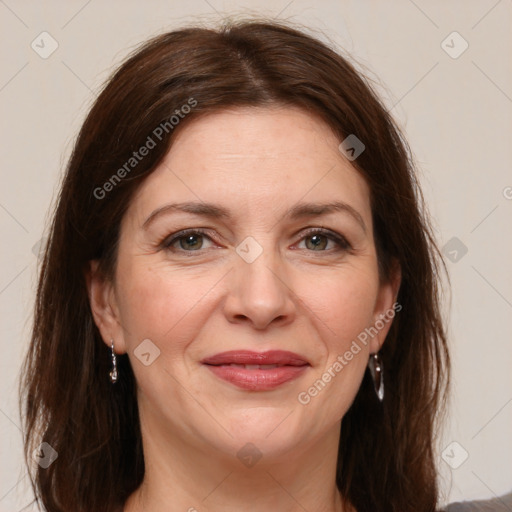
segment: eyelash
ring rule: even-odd
[[[206,230],[199,228],[194,228],[181,231],[165,238],[159,245],[159,248],[175,252],[188,253],[193,253],[188,256],[191,256],[195,253],[200,253],[202,249],[188,251],[171,247],[175,243],[191,235],[201,235],[206,237],[213,241]],[[338,247],[334,249],[321,250],[317,251],[311,250],[308,252],[325,252],[329,253],[333,251],[351,251],[352,247],[345,237],[328,230],[321,228],[311,228],[305,232],[300,240],[316,235],[321,235],[336,243]]]

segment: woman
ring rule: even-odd
[[[342,56],[307,34],[276,23],[250,22],[227,25],[218,31],[196,28],[174,31],[149,41],[121,66],[98,97],[79,134],[61,190],[40,275],[32,340],[26,362],[23,392],[27,459],[38,462],[32,484],[48,512],[280,510],[433,512],[439,505],[433,443],[449,380],[449,358],[438,298],[439,255],[424,210],[405,141],[366,80]]]

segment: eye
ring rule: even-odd
[[[194,230],[187,230],[177,233],[166,239],[161,243],[161,247],[167,249],[172,250],[192,252],[207,248],[204,246],[206,241],[212,241],[204,231],[197,229]]]
[[[160,244],[160,248],[174,252],[191,253],[210,248],[213,241],[206,231],[201,229],[188,229],[171,235],[165,239]],[[309,251],[320,252],[327,252],[346,251],[352,248],[348,241],[341,235],[326,229],[314,228],[305,233],[299,243],[300,244],[304,243],[305,247],[298,248],[304,248]]]
[[[305,248],[312,251],[321,252],[333,250],[349,250],[351,247],[347,240],[342,236],[328,230],[322,229],[311,229],[300,241],[305,243]]]

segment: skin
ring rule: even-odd
[[[97,262],[91,262],[88,284],[93,316],[108,347],[113,337],[117,354],[128,353],[136,377],[146,468],[144,483],[127,501],[124,512],[211,511],[252,511],[345,511],[334,481],[341,420],[354,399],[366,370],[369,355],[379,351],[391,324],[390,320],[306,406],[296,399],[347,351],[358,335],[393,307],[400,280],[397,274],[388,283],[379,280],[368,185],[338,149],[339,141],[323,121],[297,108],[238,108],[196,119],[179,131],[163,163],[141,184],[122,221],[117,266],[113,283],[97,273]],[[298,378],[269,391],[243,390],[218,378],[199,361],[216,353],[233,349],[294,351],[312,365]],[[152,212],[166,204],[187,201],[213,203],[232,211],[230,218],[211,218],[174,210],[155,216],[144,229],[143,225]],[[346,211],[293,219],[284,214],[299,203],[320,203],[343,200],[361,217],[364,227]],[[249,264],[235,250],[246,237],[253,237],[262,249],[261,255]],[[133,353],[145,338],[159,348],[161,354],[147,367]],[[171,235],[188,228],[207,228],[208,236],[177,240],[166,250],[160,243]],[[252,467],[245,467],[236,453],[249,442],[263,455]],[[324,228],[345,237],[351,247],[342,247],[324,235],[305,234],[307,228]]]

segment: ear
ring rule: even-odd
[[[381,348],[392,324],[395,314],[403,308],[396,300],[401,282],[401,269],[399,263],[396,261],[393,266],[393,269],[388,280],[381,281],[377,298],[375,305],[373,319],[373,328],[378,332],[372,338],[369,344],[370,349],[370,353],[377,353]]]
[[[125,343],[118,310],[113,283],[109,280],[105,278],[99,269],[99,260],[93,260],[89,262],[89,268],[86,272],[85,276],[89,299],[94,321],[99,330],[105,344],[110,348],[112,339],[114,340],[115,350],[116,353],[126,353]]]

